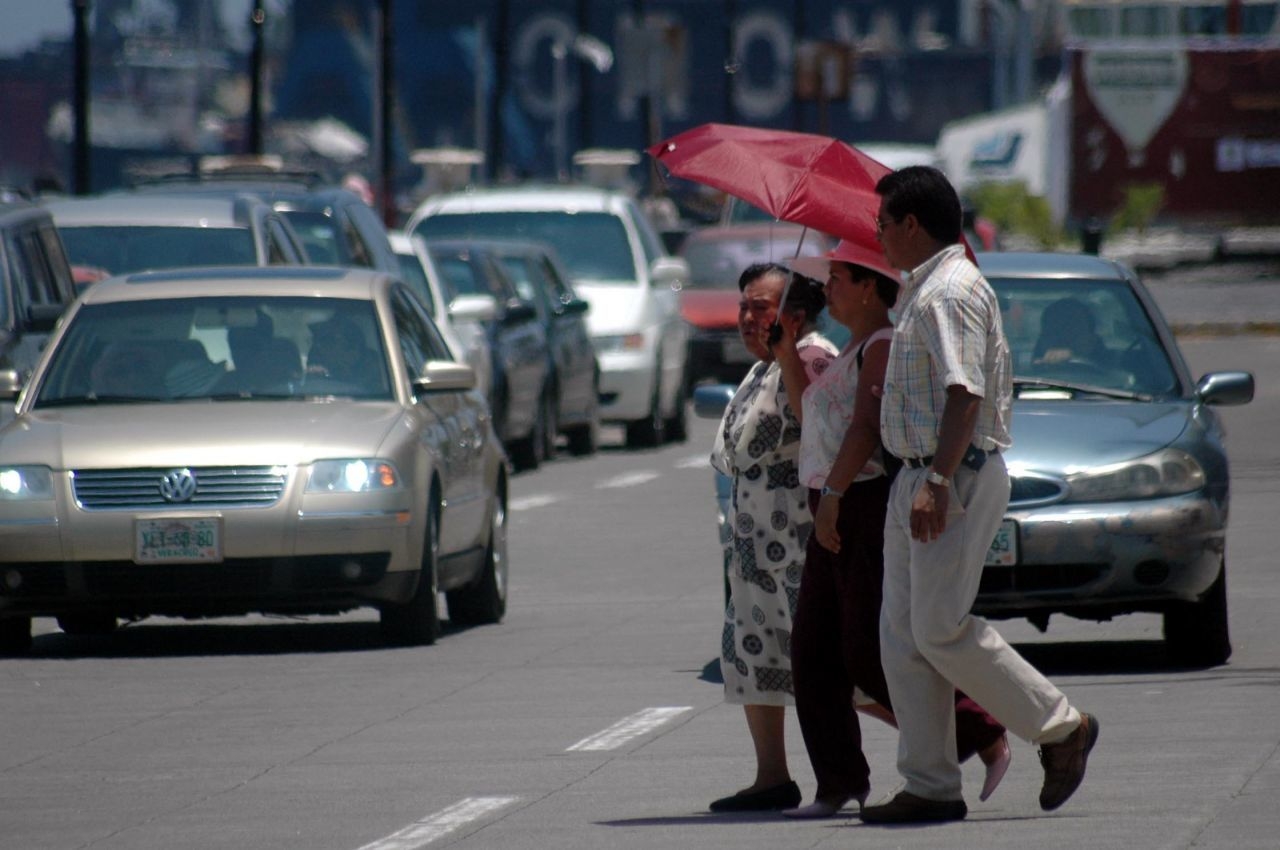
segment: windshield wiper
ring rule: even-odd
[[[83,405],[90,406],[104,404],[125,404],[162,403],[168,400],[151,397],[145,397],[118,395],[82,395],[39,400],[33,405],[36,409]]]
[[[1097,395],[1110,398],[1129,400],[1151,401],[1154,397],[1149,394],[1120,389],[1060,380],[1053,380],[1040,378],[1018,377],[1014,376],[1013,383],[1015,390],[1035,389],[1056,390],[1061,390],[1077,394]]]

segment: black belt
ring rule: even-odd
[[[1000,449],[994,449],[989,452],[970,446],[960,463],[975,471],[979,471],[989,456],[997,454]],[[902,463],[909,468],[917,469],[926,468],[932,464],[934,457],[929,456],[914,458],[901,458]]]

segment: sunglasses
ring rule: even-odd
[[[898,219],[883,219],[877,215],[873,215],[873,220],[875,225],[877,237],[881,237],[886,227],[891,223],[897,223]]]

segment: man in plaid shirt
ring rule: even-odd
[[[971,614],[987,553],[1007,507],[1011,484],[1000,451],[1010,446],[1012,382],[1008,349],[996,296],[961,244],[961,205],[953,187],[937,169],[915,165],[886,175],[875,188],[882,202],[875,223],[889,265],[906,271],[883,391],[881,431],[885,449],[905,464],[893,483],[886,522],[881,643],[884,670],[901,733],[898,764],[907,787],[885,804],[864,808],[861,819],[871,823],[904,823],[958,820],[966,816],[955,746],[954,688],[964,691],[1018,736],[1040,745],[1045,778],[1039,801],[1046,811],[1062,805],[1079,786],[1098,733],[1098,720],[1071,707],[1065,696],[1016,652],[989,624]]]

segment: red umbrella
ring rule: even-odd
[[[876,247],[875,217],[880,204],[873,188],[890,169],[848,144],[833,138],[803,133],[712,123],[707,123],[670,138],[650,148],[648,152],[667,167],[670,174],[724,190],[785,221],[794,222],[837,237]]]
[[[796,132],[713,123],[707,123],[679,134],[647,149],[673,175],[724,190],[785,221],[796,223],[879,251],[875,220],[881,200],[874,190],[879,179],[892,170],[847,143],[830,137]],[[966,240],[966,252],[974,259]]]

